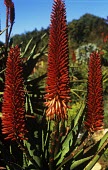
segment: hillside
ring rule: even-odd
[[[98,17],[90,14],[86,14],[84,15],[77,20],[74,20],[68,24],[69,30],[69,35],[71,43],[70,43],[72,47],[77,47],[86,43],[86,44],[89,43],[94,43],[98,46],[102,45],[103,41],[102,33],[104,33],[104,35],[108,34],[108,25],[105,21],[105,20],[99,17]]]
[[[103,18],[98,17],[91,14],[85,14],[77,20],[72,20],[72,21],[68,23],[68,27],[69,43],[69,47],[73,49],[75,49],[81,45],[83,45],[89,43],[94,43],[98,46],[102,46],[103,42],[102,32],[103,33],[105,34],[103,35],[107,35],[108,31],[108,25]],[[23,48],[25,48],[25,46],[29,40],[33,37],[34,37],[33,43],[31,44],[36,44],[34,43],[38,42],[39,37],[43,35],[45,33],[47,33],[47,35],[43,42],[40,45],[40,49],[43,45],[47,44],[48,40],[48,36],[49,28],[45,29],[43,28],[39,31],[36,29],[35,29],[31,32],[27,32],[20,35],[18,35],[18,34],[13,37],[13,40],[14,44],[21,44],[19,43],[23,42]]]

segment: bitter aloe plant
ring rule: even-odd
[[[10,170],[18,169],[21,170],[28,170],[32,169],[41,170],[45,169],[54,170],[70,170],[75,169],[86,170],[90,170],[100,158],[104,151],[108,146],[108,132],[98,141],[92,140],[94,133],[103,127],[103,102],[102,79],[101,59],[99,52],[94,52],[90,55],[88,67],[88,78],[87,82],[88,86],[87,91],[87,97],[83,98],[81,107],[77,112],[74,118],[72,119],[70,124],[67,123],[69,115],[68,110],[70,109],[69,102],[72,102],[70,89],[69,68],[69,61],[68,38],[67,33],[66,12],[64,0],[54,0],[51,16],[51,21],[49,33],[48,54],[48,65],[47,72],[37,78],[37,70],[33,71],[40,58],[44,55],[46,55],[47,46],[44,46],[41,50],[37,52],[37,46],[39,42],[36,43],[28,55],[28,50],[33,39],[30,40],[27,45],[24,52],[21,51],[21,44],[7,49],[8,55],[5,52],[6,67],[0,74],[5,73],[5,80],[3,79],[5,86],[4,92],[2,92],[3,98],[1,114],[2,126],[1,125],[2,132],[0,138],[0,159],[1,167]],[[40,39],[41,42],[45,36],[44,34]],[[6,4],[9,1],[5,1]]]

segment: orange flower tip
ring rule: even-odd
[[[2,134],[5,134],[3,135],[7,134],[7,131],[2,131]]]
[[[12,141],[16,141],[16,138],[11,138]]]
[[[6,168],[4,167],[0,167],[0,170],[6,170]]]
[[[8,136],[3,139],[8,140],[15,140],[17,139],[12,136],[10,137]]]

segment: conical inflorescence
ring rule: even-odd
[[[8,56],[6,67],[5,82],[5,87],[3,96],[2,115],[2,133],[5,134],[5,139],[17,140],[17,139],[21,140],[25,139],[25,136],[27,131],[25,127],[25,118],[24,114],[25,114],[24,104],[25,100],[24,96],[24,82],[22,72],[22,66],[20,56],[20,50],[18,46],[15,47],[10,49]]]
[[[51,17],[50,31],[48,51],[48,64],[47,79],[46,84],[47,82],[46,90],[46,94],[45,96],[46,100],[45,105],[48,107],[46,111],[46,117],[50,119],[55,119],[55,118],[59,119],[63,119],[67,118],[67,111],[68,103],[70,98],[69,95],[70,91],[69,84],[69,62],[68,43],[67,29],[66,14],[65,5],[63,1],[61,0],[54,0],[54,2]]]
[[[4,0],[4,3],[8,9],[8,14],[6,15],[8,15],[10,19],[10,23],[13,24],[14,22],[15,16],[15,12],[14,3],[10,0]]]
[[[88,65],[89,70],[88,75],[88,81],[87,98],[87,109],[85,125],[89,132],[93,132],[99,130],[103,127],[103,119],[104,115],[103,106],[103,95],[102,78],[101,60],[99,53],[95,52],[93,52],[90,56],[89,63],[89,67]]]

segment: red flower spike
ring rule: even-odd
[[[12,1],[10,8],[10,23],[13,24],[15,19],[15,12],[14,3]]]
[[[4,4],[7,5],[5,6],[9,8],[11,5],[12,1],[10,0],[4,0]]]
[[[10,0],[4,0],[4,4],[5,4],[9,11],[9,13],[10,23],[13,24],[15,17],[15,12],[14,3]]]
[[[90,55],[89,64],[88,81],[88,86],[87,103],[87,111],[86,116],[85,127],[86,127],[88,131],[93,132],[99,130],[103,127],[103,119],[104,115],[103,106],[103,96],[102,79],[101,63],[101,59],[99,53],[94,52]]]
[[[46,93],[45,97],[47,101],[46,100],[45,104],[48,108],[46,112],[46,117],[50,119],[55,119],[55,118],[59,119],[63,119],[67,118],[67,116],[66,111],[68,106],[67,105],[69,101],[70,97],[69,96],[70,91],[69,84],[69,59],[67,31],[66,16],[65,5],[63,1],[61,0],[54,0],[54,2],[51,17],[50,33],[49,40],[48,62],[48,66],[47,81]]]
[[[20,50],[17,45],[16,47],[10,49],[10,50],[7,61],[6,67],[5,84],[5,88],[3,97],[2,114],[2,133],[6,135],[6,137],[5,139],[17,140],[17,139],[21,140],[26,139],[25,136],[25,135],[27,131],[25,127],[25,123],[24,112],[25,112],[24,105],[24,100],[25,102],[24,95],[24,81],[22,77],[22,69],[20,55]]]

